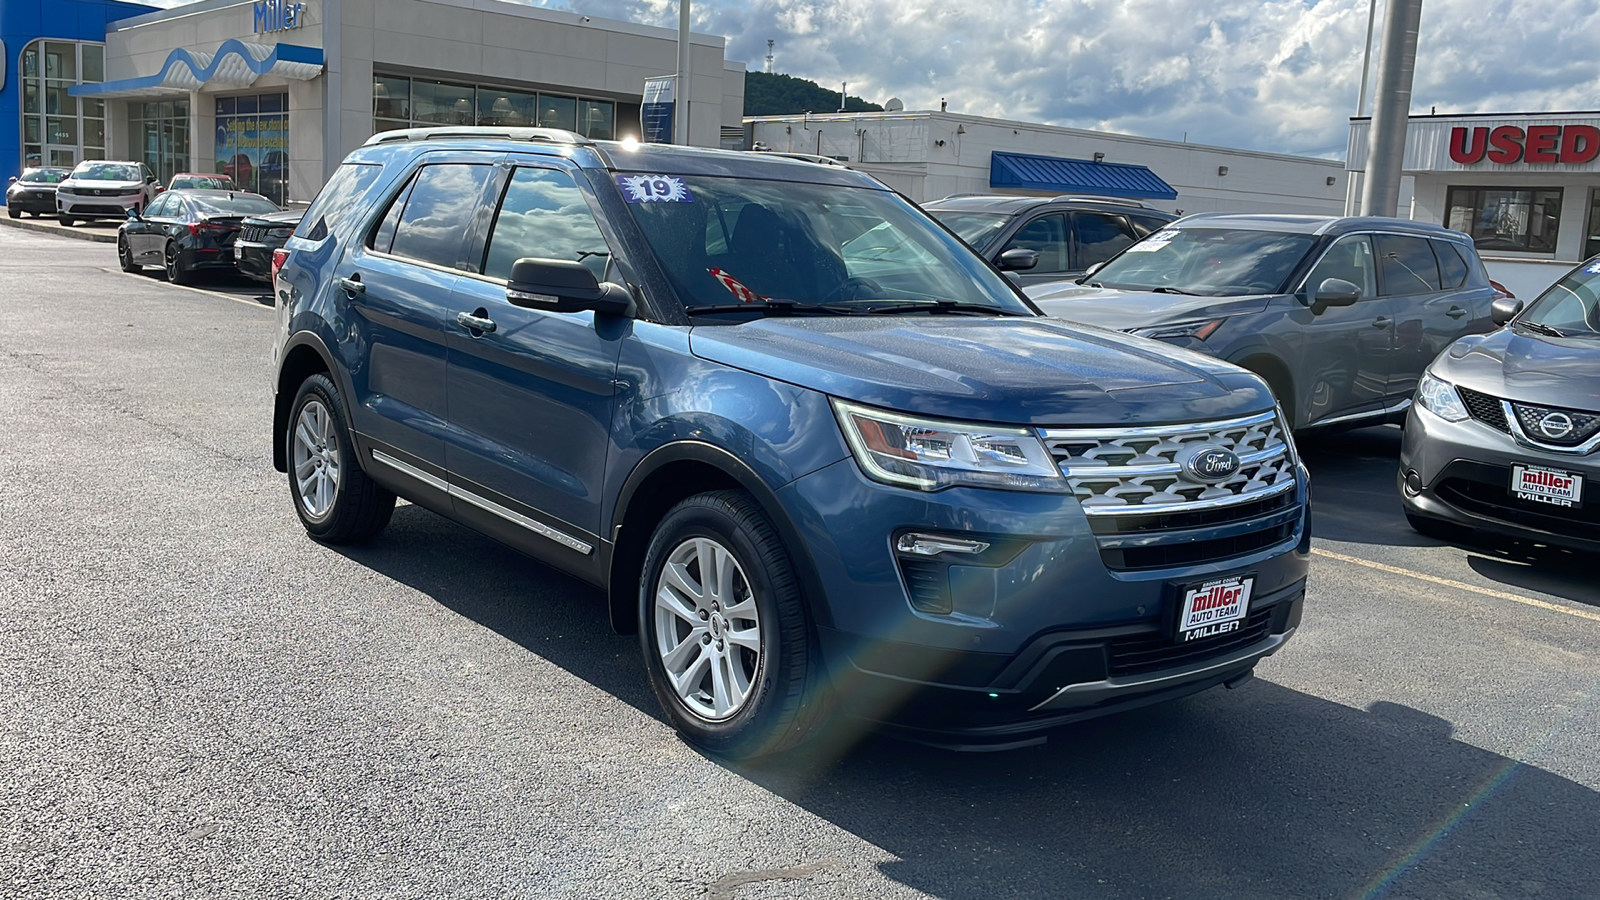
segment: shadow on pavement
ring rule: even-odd
[[[1468,545],[1479,552],[1468,556],[1468,565],[1481,576],[1504,585],[1536,591],[1592,606],[1600,607],[1600,576],[1595,572],[1593,558],[1579,552],[1542,546],[1515,543],[1497,548],[1485,542],[1482,547]]]
[[[949,900],[987,900],[1004,897],[1188,898],[1593,896],[1600,872],[1592,841],[1600,829],[1600,794],[1580,784],[1453,739],[1451,723],[1393,703],[1355,709],[1257,679],[1236,692],[1218,691],[1081,725],[1057,735],[1044,747],[991,755],[958,755],[862,735],[857,727],[842,728],[837,752],[820,745],[730,769],[896,857],[881,870],[895,881]],[[634,638],[610,633],[599,592],[417,507],[402,506],[388,532],[368,547],[340,550],[352,559],[405,584],[658,719]]]
[[[1435,546],[1438,542],[1412,531],[1405,520],[1395,481],[1402,434],[1397,426],[1380,426],[1328,435],[1314,435],[1297,439],[1297,447],[1312,476],[1314,537],[1337,541],[1392,546]]]

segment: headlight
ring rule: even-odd
[[[1424,372],[1416,393],[1417,402],[1425,409],[1450,422],[1458,422],[1471,417],[1454,386],[1436,377],[1430,372]]]
[[[74,190],[69,186],[58,186],[57,191],[58,194],[73,194]]]
[[[1224,322],[1223,318],[1141,328],[1133,329],[1129,332],[1137,336],[1160,340],[1166,340],[1182,338],[1193,338],[1200,341],[1206,340]]]
[[[930,491],[961,485],[1031,491],[1067,492],[1066,482],[1036,434],[1029,429],[931,420],[873,409],[834,399],[834,409],[855,458],[869,477],[885,483]]]

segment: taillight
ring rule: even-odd
[[[271,279],[275,283],[281,269],[286,262],[288,257],[288,251],[283,248],[278,248],[273,251],[271,259]]]
[[[192,222],[187,225],[192,236],[198,237],[202,231],[214,233],[224,233],[235,230],[234,226],[206,221]]]

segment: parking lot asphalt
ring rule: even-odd
[[[402,506],[381,538],[359,549],[325,547],[306,539],[270,459],[269,351],[275,312],[243,283],[182,288],[118,271],[112,247],[0,228],[0,711],[0,894],[23,897],[205,897],[1071,898],[1600,897],[1600,579],[1593,559],[1518,543],[1442,544],[1407,529],[1393,487],[1399,431],[1385,427],[1301,442],[1315,485],[1312,579],[1301,633],[1248,684],[1088,723],[1027,751],[962,756],[873,737],[733,767],[683,745],[660,719],[632,638],[610,633],[598,593],[417,507]]]

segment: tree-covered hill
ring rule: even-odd
[[[812,81],[778,73],[746,72],[744,116],[793,115],[807,112],[820,113],[833,113],[839,109],[839,91],[826,88]],[[883,107],[854,96],[847,96],[845,108],[848,112],[881,111]]]

